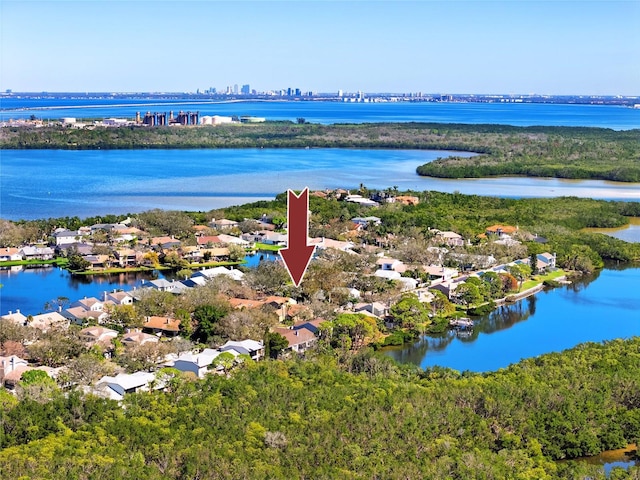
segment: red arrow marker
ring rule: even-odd
[[[299,286],[306,271],[316,246],[307,245],[309,220],[308,215],[309,208],[308,191],[306,187],[298,197],[292,190],[288,190],[288,210],[287,214],[288,232],[288,243],[287,248],[280,250],[280,254],[295,286]]]

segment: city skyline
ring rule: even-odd
[[[197,1],[121,2],[25,1],[3,0],[0,24],[0,91],[191,92],[247,85],[260,92],[292,88],[316,92],[465,93],[472,94],[605,95],[637,96],[640,90],[640,42],[640,2],[627,1],[561,2],[410,1],[388,2],[248,2]]]

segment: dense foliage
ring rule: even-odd
[[[605,478],[596,467],[575,463],[555,463],[554,459],[571,458],[620,447],[640,438],[640,338],[596,344],[585,344],[568,351],[530,359],[494,373],[470,374],[441,369],[423,371],[395,365],[366,351],[346,358],[320,357],[312,361],[271,361],[247,363],[230,378],[214,375],[198,381],[175,377],[168,392],[128,394],[122,409],[115,402],[80,396],[77,392],[53,394],[49,401],[27,399],[17,402],[0,391],[0,468],[3,478],[94,478],[415,478],[498,479]]]
[[[76,129],[61,127],[47,127],[35,129],[6,127],[0,130],[0,149],[52,149],[215,148],[373,148],[432,149],[474,152],[481,155],[470,157],[456,157],[434,161],[418,168],[418,174],[451,178],[502,175],[521,175],[584,179],[592,178],[632,182],[640,182],[640,130],[618,131],[599,128],[571,127],[519,127],[500,125],[482,125],[415,123],[340,124],[330,125],[270,122],[262,124],[206,126],[185,128],[163,127],[135,127]]]

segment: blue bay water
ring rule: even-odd
[[[87,118],[103,118],[116,117],[134,119],[137,112],[199,111],[200,115],[245,116],[263,117],[269,120],[284,120],[295,121],[299,118],[305,118],[308,122],[325,124],[342,123],[395,122],[428,122],[484,124],[503,124],[519,126],[543,125],[548,126],[582,126],[610,128],[616,130],[626,130],[640,128],[640,110],[621,106],[525,103],[390,102],[386,103],[353,103],[318,101],[251,101],[229,102],[209,101],[197,102],[179,99],[174,100],[152,101],[136,99],[33,99],[3,98],[0,110],[0,122],[12,119],[28,118],[32,115],[45,120],[57,120],[64,117]]]
[[[421,177],[415,173],[416,167],[439,157],[448,156],[452,152],[413,150],[303,149],[270,149],[202,150],[4,150],[0,152],[0,217],[13,220],[71,216],[87,217],[96,215],[133,213],[153,209],[204,211],[264,199],[273,199],[276,194],[292,189],[358,188],[361,183],[370,188],[384,189],[396,186],[402,190],[429,190],[509,197],[546,197],[571,196],[640,201],[640,185],[600,181],[577,181],[545,178],[503,177],[480,179],[441,179]]]

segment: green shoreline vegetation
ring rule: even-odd
[[[24,127],[5,127],[0,130],[0,149],[176,149],[201,148],[321,148],[423,149],[472,152],[480,154],[469,158],[457,156],[439,159],[418,167],[417,174],[445,178],[473,178],[503,175],[517,175],[574,179],[596,179],[627,182],[640,182],[640,130],[615,131],[611,129],[579,127],[517,127],[513,126],[423,123],[338,124],[330,125],[284,122],[267,122],[262,124],[206,126],[182,128],[168,127],[97,127],[78,129],[59,127],[28,128]]]
[[[528,359],[498,371],[479,375],[434,367],[425,371],[409,366],[400,366],[367,350],[346,357],[327,352],[305,360],[246,362],[236,368],[231,376],[210,375],[200,381],[171,369],[165,370],[169,391],[126,394],[121,407],[117,402],[45,385],[49,399],[37,398],[35,390],[21,401],[0,390],[0,468],[3,478],[59,479],[66,478],[118,479],[123,478],[167,479],[178,478],[349,478],[570,479],[606,479],[602,467],[580,462],[556,462],[625,446],[640,439],[640,338],[583,344],[566,351]],[[640,469],[632,466],[627,471],[616,467],[610,479],[637,479]]]

